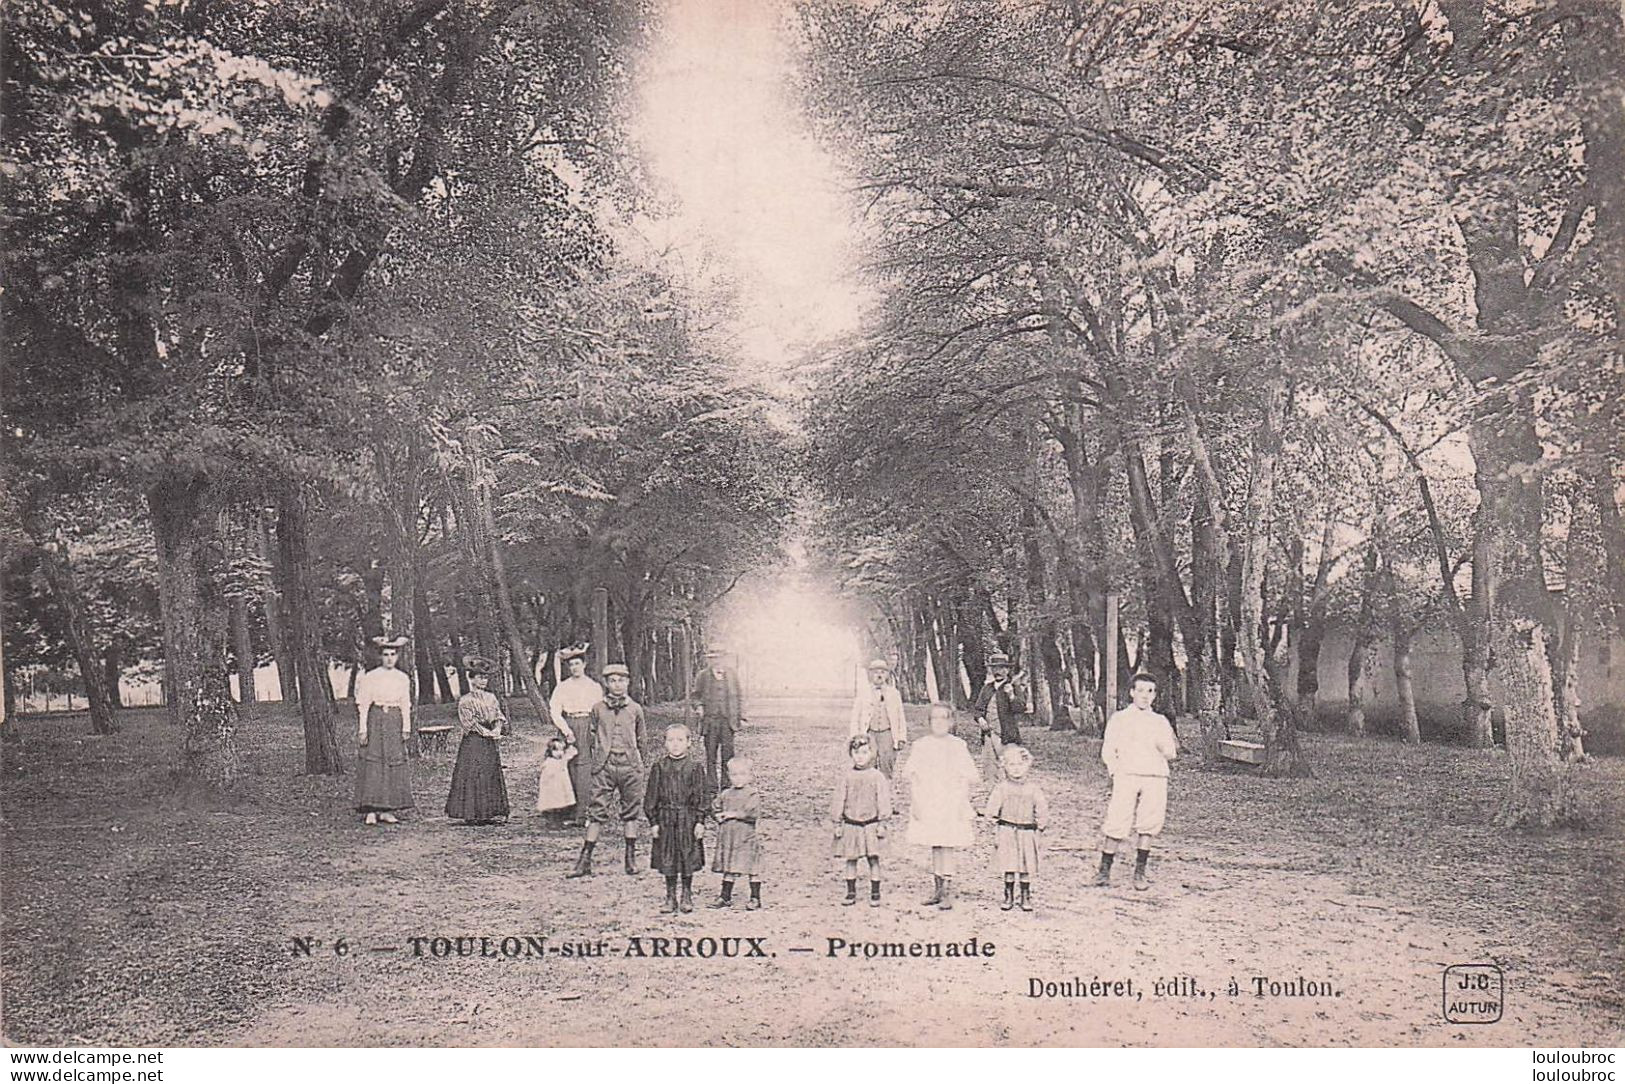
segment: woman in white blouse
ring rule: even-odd
[[[379,649],[380,665],[366,672],[357,682],[358,740],[355,805],[367,825],[398,823],[394,811],[414,807],[410,773],[405,746],[411,735],[411,680],[397,665],[400,650],[406,643],[405,638],[374,637],[372,641]]]

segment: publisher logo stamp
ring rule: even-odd
[[[1504,1003],[1504,974],[1495,964],[1459,964],[1446,967],[1443,978],[1443,1013],[1445,1022],[1463,1024],[1490,1024],[1501,1020]]]

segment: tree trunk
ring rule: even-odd
[[[92,732],[98,734],[113,734],[118,728],[104,678],[101,654],[96,647],[69,555],[66,536],[56,531],[54,538],[36,533],[41,557],[40,566],[54,599],[64,616],[69,645],[75,658],[86,691]],[[40,531],[43,525],[32,523],[33,533]]]
[[[424,643],[428,656],[428,662],[440,703],[454,703],[457,697],[452,687],[440,641],[426,591],[421,587],[421,580],[415,605],[415,622],[420,642]]]
[[[521,661],[520,684],[540,723],[546,725],[551,717],[548,705],[540,690],[533,670],[522,663],[529,658],[520,632],[508,582],[505,563],[499,542],[489,486],[481,481],[475,485],[473,497],[478,509],[480,528],[488,562],[489,581],[495,591],[498,614],[508,647],[514,658]],[[637,637],[628,637],[627,643],[634,646],[638,643]]]
[[[1192,577],[1191,592],[1195,637],[1185,642],[1191,694],[1189,707],[1204,721],[1204,726],[1217,726],[1222,704],[1222,668],[1218,657],[1217,618],[1218,584],[1221,564],[1218,538],[1207,495],[1200,487],[1194,496],[1191,526],[1192,556]]]
[[[124,707],[121,684],[123,673],[123,644],[116,634],[111,639],[103,655],[103,681],[110,701],[115,709]]]
[[[1512,767],[1510,785],[1497,820],[1505,826],[1545,827],[1575,819],[1575,805],[1565,768],[1559,757],[1559,739],[1543,616],[1550,604],[1539,555],[1544,508],[1538,469],[1542,451],[1531,421],[1512,407],[1505,413],[1491,413],[1484,407],[1469,429],[1484,537],[1475,551],[1475,604],[1493,617],[1491,656],[1504,696],[1505,740]]]
[[[1598,508],[1600,536],[1603,548],[1603,576],[1609,606],[1621,621],[1625,621],[1625,517],[1622,517],[1616,495],[1617,484],[1614,451],[1604,455],[1593,477],[1593,499]]]
[[[501,655],[496,631],[500,623],[497,605],[492,593],[491,574],[488,553],[492,547],[491,541],[484,537],[483,514],[472,491],[472,483],[451,485],[457,530],[471,577],[475,640],[481,656],[497,662]],[[459,662],[462,650],[458,648]]]
[[[935,594],[927,593],[923,598],[927,651],[938,699],[961,707],[961,685],[958,675],[957,656],[952,647],[952,632],[944,626],[949,611],[942,606]]]
[[[1583,728],[1579,720],[1580,688],[1579,664],[1583,637],[1571,614],[1565,625],[1561,642],[1556,653],[1558,665],[1553,668],[1560,756],[1566,763],[1584,759]]]
[[[1055,670],[1050,669],[1051,662],[1043,648],[1044,641],[1050,640],[1045,563],[1036,515],[1031,503],[1037,495],[1030,495],[1022,504],[1020,528],[1026,602],[1028,614],[1027,631],[1032,638],[1032,649],[1026,663],[1031,676],[1033,707],[1037,724],[1044,728],[1052,728],[1057,714],[1065,717],[1064,701],[1057,704],[1052,676],[1059,677]],[[1031,472],[1035,482],[1037,472]]]
[[[320,620],[308,581],[309,556],[307,533],[307,510],[301,494],[288,494],[281,502],[277,526],[279,578],[289,617],[290,646],[297,683],[303,694],[299,702],[304,735],[306,772],[313,775],[344,774],[336,739],[331,682],[327,674],[326,653],[322,644]]]
[[[1489,690],[1489,676],[1492,665],[1491,646],[1494,545],[1493,540],[1494,526],[1482,501],[1473,521],[1472,595],[1466,602],[1460,624],[1462,645],[1462,663],[1465,691],[1462,714],[1467,745],[1476,748],[1487,748],[1493,745],[1492,715],[1494,703]]]
[[[1590,486],[1572,488],[1568,498],[1570,513],[1564,549],[1564,589],[1552,623],[1551,658],[1562,759],[1569,762],[1581,760],[1585,754],[1579,711],[1582,695],[1579,664],[1583,645],[1594,630],[1606,626],[1599,618],[1599,612],[1605,610],[1608,591],[1603,563],[1606,559],[1607,543],[1600,535],[1602,510],[1594,500]]]
[[[1265,772],[1272,775],[1307,775],[1310,771],[1299,746],[1296,717],[1280,710],[1280,698],[1266,670],[1264,642],[1261,636],[1264,610],[1263,583],[1274,504],[1275,475],[1282,443],[1282,432],[1291,401],[1291,391],[1283,374],[1275,373],[1264,389],[1265,409],[1253,439],[1246,510],[1239,540],[1240,558],[1239,588],[1240,600],[1236,622],[1251,697],[1265,737]]]
[[[1375,540],[1367,546],[1363,567],[1360,608],[1356,620],[1353,643],[1347,665],[1347,705],[1346,724],[1348,732],[1356,736],[1364,736],[1366,732],[1366,679],[1374,666],[1376,653],[1376,598],[1379,588],[1379,544]]]
[[[1392,643],[1394,676],[1402,740],[1408,744],[1420,744],[1421,740],[1415,697],[1412,658],[1416,628],[1412,624],[1399,588],[1392,553],[1384,552],[1381,556],[1382,569],[1381,577],[1388,610]]]
[[[286,635],[284,617],[286,606],[281,590],[279,577],[273,573],[270,587],[261,598],[270,648],[278,673],[279,685],[278,696],[285,704],[298,702],[297,667]],[[273,550],[266,525],[261,520],[256,533],[256,539],[264,565],[274,570],[278,567],[277,555]]]
[[[956,618],[955,627],[962,660],[970,683],[972,700],[986,681],[986,653],[975,599],[972,593],[978,589],[965,587],[955,603]]]
[[[1085,729],[1098,733],[1103,724],[1104,683],[1097,658],[1105,635],[1107,580],[1104,565],[1108,547],[1100,515],[1101,489],[1106,471],[1098,456],[1091,458],[1084,430],[1081,404],[1073,402],[1066,405],[1067,425],[1058,428],[1073,507],[1074,536],[1071,556],[1064,545],[1060,547],[1063,568],[1072,596],[1073,622],[1072,626],[1073,652],[1078,669],[1079,707],[1087,714],[1094,714],[1094,724],[1085,723]]]
[[[182,738],[180,770],[184,778],[219,787],[230,787],[242,769],[235,742],[238,711],[230,695],[224,667],[224,604],[220,598],[209,553],[213,541],[203,533],[215,520],[206,481],[194,476],[171,476],[150,489],[146,495],[157,549],[160,600],[164,632],[164,662],[173,694],[168,711]]]
[[[1328,583],[1332,561],[1331,554],[1334,542],[1334,518],[1328,513],[1321,539],[1314,580],[1302,623],[1297,648],[1297,692],[1305,713],[1312,718],[1317,714],[1320,684],[1318,669],[1327,626],[1329,599]]]
[[[239,687],[239,702],[246,705],[256,702],[255,665],[257,660],[253,650],[246,610],[246,600],[240,595],[235,595],[229,601],[229,623]]]
[[[0,710],[0,737],[7,741],[16,740],[17,731],[14,725],[17,716],[18,700],[15,676],[4,660],[3,646],[0,646],[0,686],[3,686],[3,697],[0,701],[4,708]]]
[[[424,703],[439,700],[433,645],[433,632],[426,592],[420,580],[414,575],[412,594],[412,617],[414,658],[419,695]]]
[[[1409,744],[1420,744],[1421,740],[1414,688],[1412,661],[1413,643],[1413,630],[1400,619],[1394,623],[1393,638],[1394,672],[1398,704],[1401,716],[1401,732],[1403,741]]]

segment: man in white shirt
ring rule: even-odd
[[[855,697],[849,724],[849,737],[867,736],[875,753],[875,765],[889,780],[895,766],[897,753],[907,740],[907,731],[900,692],[889,681],[891,667],[887,659],[875,658],[868,665],[868,685],[860,687]]]
[[[582,644],[559,650],[569,675],[555,687],[548,703],[553,722],[567,743],[577,745],[578,755],[570,761],[569,771],[577,800],[575,813],[568,825],[578,827],[586,823],[588,810],[592,797],[592,728],[588,723],[593,709],[604,697],[604,687],[586,674],[586,655],[589,645]]]

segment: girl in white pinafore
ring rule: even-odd
[[[933,894],[923,903],[943,909],[952,909],[952,880],[957,864],[957,851],[973,843],[975,811],[971,801],[971,788],[980,782],[980,774],[965,742],[951,733],[953,722],[951,706],[939,702],[931,705],[930,733],[915,743],[902,773],[911,785],[911,805],[907,839],[910,844],[930,847],[935,886]]]
[[[578,755],[577,746],[567,743],[561,738],[555,737],[548,741],[540,772],[535,810],[559,821],[576,805],[576,797],[569,772],[569,765]]]

